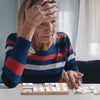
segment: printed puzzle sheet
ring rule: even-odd
[[[59,94],[64,95],[68,95],[69,93],[69,89],[67,83],[44,83],[40,84],[30,83],[21,83],[21,94],[24,95],[37,95],[35,94],[40,95],[40,94],[44,95],[42,94],[47,95],[51,94],[54,95]]]

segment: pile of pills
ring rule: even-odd
[[[73,89],[73,93],[76,94],[81,94],[92,93],[96,95],[100,95],[100,91],[97,90],[93,87],[80,87],[77,89]]]

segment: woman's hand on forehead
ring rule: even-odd
[[[54,7],[57,8],[57,6],[58,8],[57,3],[47,3],[42,7],[41,8],[42,12],[43,10],[47,10]]]
[[[34,5],[30,8],[30,6],[32,2],[32,0],[29,0],[26,5],[25,11],[26,15],[26,21],[27,19],[30,20],[30,19],[33,20],[31,19],[36,20],[33,22],[36,24],[38,23],[37,22],[40,22],[42,23],[43,21],[48,20],[53,20],[57,18],[57,14],[58,10],[57,3],[49,3],[53,0],[41,0],[39,1]],[[45,5],[42,4],[46,3],[45,4]],[[36,23],[35,21],[36,21],[37,21]],[[38,24],[39,25],[41,23]]]
[[[29,38],[30,37],[32,37],[28,40],[31,40],[37,27],[42,23],[46,22],[44,21],[50,22],[48,21],[56,20],[57,19],[57,15],[58,9],[56,1],[55,3],[50,3],[53,1],[51,0],[39,0],[37,3],[32,6],[31,7],[32,3],[32,0],[30,0],[26,3],[25,12],[25,21],[23,26],[23,30],[22,33],[27,33]],[[34,33],[33,31],[34,29]]]

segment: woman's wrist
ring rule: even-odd
[[[18,37],[21,37],[31,42],[32,38],[32,36],[22,34],[18,34]]]
[[[31,41],[35,31],[36,27],[36,26],[31,23],[30,23],[26,21],[25,21],[24,25],[23,25],[21,33],[18,34],[18,36],[26,39],[27,40]]]

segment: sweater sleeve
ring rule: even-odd
[[[21,37],[16,37],[15,39],[15,34],[10,34],[12,35],[8,36],[6,43],[5,50],[6,48],[6,55],[4,64],[3,69],[3,71],[1,77],[4,84],[10,88],[16,87],[19,82],[21,79],[22,74],[24,69],[24,67],[26,63],[28,53],[31,43],[31,42]]]
[[[66,63],[64,69],[66,71],[70,70],[74,71],[79,72],[78,66],[77,66],[74,52],[72,48],[72,46],[69,38],[66,34]]]

